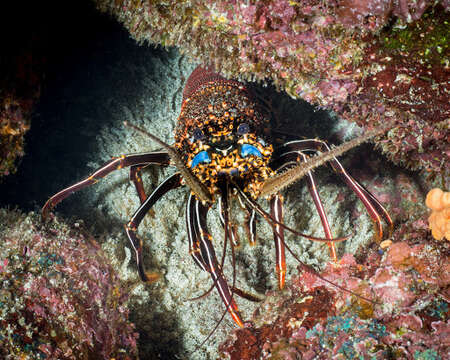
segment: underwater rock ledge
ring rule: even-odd
[[[450,105],[448,101],[449,85],[447,81],[449,68],[448,35],[449,31],[448,12],[450,7],[448,1],[420,1],[344,0],[327,2],[326,7],[321,0],[304,0],[298,1],[278,0],[246,2],[217,0],[176,2],[131,0],[94,0],[100,10],[113,14],[139,43],[145,41],[166,46],[176,46],[197,62],[213,65],[217,71],[238,79],[271,81],[292,96],[336,112],[342,117],[370,129],[387,122],[396,123],[398,127],[378,140],[378,144],[386,155],[397,164],[430,172],[433,177],[442,172],[444,178],[450,173],[446,164],[450,158],[449,127]]]

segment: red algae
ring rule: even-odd
[[[14,93],[9,93],[2,95],[0,92],[0,178],[8,175],[16,171],[17,160],[24,155],[24,137],[30,127],[31,103],[32,99],[24,99],[18,98]]]
[[[325,322],[327,317],[333,310],[333,295],[325,287],[316,287],[314,290],[302,292],[296,291],[283,298],[283,304],[274,304],[266,303],[264,307],[276,306],[280,312],[272,324],[262,324],[259,328],[248,327],[236,330],[230,340],[221,345],[219,350],[224,354],[227,354],[229,359],[235,360],[242,359],[257,359],[262,358],[270,353],[273,359],[289,359],[288,354],[294,349],[289,349],[290,345],[284,339],[294,338],[295,339],[302,339],[307,331],[319,322]],[[308,350],[300,341],[294,348]],[[293,354],[295,355],[299,351],[295,350]]]
[[[336,359],[365,358],[382,359],[391,358],[418,359],[445,359],[448,353],[450,327],[449,322],[450,310],[449,306],[450,296],[448,292],[450,258],[447,243],[437,242],[431,238],[424,220],[421,218],[404,223],[394,232],[392,240],[396,241],[385,251],[369,249],[366,255],[358,261],[350,254],[344,255],[339,264],[328,264],[320,275],[374,302],[369,302],[361,298],[340,290],[305,271],[295,278],[283,294],[269,295],[260,308],[256,310],[248,327],[243,330],[234,330],[231,336],[220,347],[221,355],[227,359]],[[253,353],[247,352],[248,337],[252,338]]]
[[[387,253],[387,261],[392,264],[396,268],[401,268],[401,267],[411,263],[411,259],[412,251],[410,247],[407,243],[403,242],[398,242],[400,243],[395,243],[390,246]]]
[[[18,212],[0,209],[0,222],[2,230],[0,245],[0,274],[2,285],[0,296],[1,329],[0,334],[0,358],[5,359],[27,359],[31,358],[60,359],[112,359],[110,358],[129,360],[137,358],[137,335],[134,331],[134,326],[128,320],[127,295],[123,292],[119,280],[99,246],[79,227],[74,226],[70,227],[55,220],[50,224],[43,226],[39,215],[33,214],[25,215]]]

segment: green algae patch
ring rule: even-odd
[[[448,48],[450,29],[449,21],[444,11],[435,8],[423,15],[421,19],[413,23],[407,24],[400,20],[397,20],[396,24],[390,29],[382,32],[380,36],[384,48],[399,53],[407,53],[421,63],[430,65],[436,65],[440,64],[448,66],[449,61],[448,52]]]

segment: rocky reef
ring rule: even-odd
[[[43,83],[38,58],[19,57],[10,63],[21,70],[10,72],[26,80],[27,96],[20,97],[17,76],[10,86],[0,78],[0,130],[1,174],[9,174],[0,186],[0,275],[2,279],[0,310],[4,332],[0,333],[1,357],[81,358],[74,351],[88,358],[126,359],[141,358],[237,359],[276,358],[334,359],[370,358],[445,359],[449,348],[449,242],[436,240],[444,237],[448,228],[448,207],[442,205],[449,183],[448,78],[448,1],[316,0],[221,1],[191,1],[91,0],[71,10],[75,20],[69,24],[63,16],[48,17],[52,35],[55,29],[72,29],[51,40],[65,45],[64,55],[52,53],[52,70]],[[199,269],[189,256],[184,212],[189,189],[181,188],[168,193],[145,217],[139,229],[146,269],[159,273],[159,282],[144,285],[138,278],[133,252],[122,228],[141,204],[126,170],[115,171],[101,181],[65,199],[55,210],[51,223],[43,224],[37,214],[6,210],[14,205],[25,211],[38,210],[51,195],[85,177],[114,156],[159,148],[144,135],[122,125],[124,121],[136,124],[172,144],[185,81],[198,63],[210,64],[229,77],[262,82],[264,86],[250,85],[271,115],[275,144],[298,137],[326,139],[331,144],[341,143],[389,121],[397,126],[376,140],[377,149],[368,143],[340,158],[345,168],[385,205],[395,224],[395,232],[379,244],[366,209],[329,168],[316,169],[315,178],[334,236],[352,235],[346,242],[337,244],[339,263],[331,263],[327,246],[286,234],[286,243],[306,266],[287,255],[287,290],[277,291],[272,228],[260,218],[257,247],[248,245],[243,226],[237,230],[241,240],[234,265],[228,255],[223,269],[230,280],[235,269],[238,288],[265,299],[261,305],[236,298],[247,326],[238,330],[227,314],[207,344],[197,348],[218,323],[224,305],[215,291],[197,301],[187,301],[204,294],[212,283],[209,274]],[[323,237],[322,224],[306,187],[301,181],[284,190],[285,224],[302,232]],[[147,194],[173,173],[174,169],[149,166],[141,174]],[[215,204],[207,221],[218,254],[222,251],[223,234]],[[23,138],[34,110],[33,126],[28,133],[28,150],[17,173],[12,174],[23,151]],[[307,271],[311,265],[325,278],[356,294],[340,290]],[[237,205],[232,210],[237,224],[243,224],[244,214]],[[95,10],[94,6],[118,19],[128,31]],[[425,202],[426,194],[432,187],[442,188]],[[158,44],[163,47],[138,46],[135,42]],[[87,21],[81,28],[77,22],[82,17]]]
[[[137,358],[137,333],[128,319],[127,293],[99,245],[77,224],[68,225],[55,219],[45,226],[41,222],[40,215],[31,213],[27,215],[19,212],[0,209],[0,320],[1,324],[0,337],[0,354],[3,359],[66,359],[111,358],[131,360]]]
[[[338,264],[328,264],[321,274],[324,278],[354,292],[342,291],[299,267],[300,273],[283,292],[271,293],[257,310],[246,328],[235,330],[220,347],[222,356],[227,359],[349,359],[361,358],[382,359],[444,359],[448,358],[450,328],[449,317],[450,283],[448,245],[432,239],[428,231],[426,221],[420,219],[402,224],[393,234],[394,243],[384,251],[369,250],[365,256],[358,259],[347,253]]]
[[[333,1],[305,0],[297,1],[279,0],[246,2],[213,0],[205,1],[185,1],[174,4],[156,1],[124,0],[96,0],[98,8],[113,14],[138,42],[148,41],[166,46],[176,46],[198,62],[212,65],[219,71],[231,77],[272,82],[292,96],[337,112],[340,116],[370,129],[386,122],[398,123],[398,127],[377,142],[390,159],[409,168],[429,171],[435,176],[443,171],[449,174],[445,163],[449,160],[448,133],[449,119],[448,85],[449,57],[448,40],[449,26],[447,13],[449,6],[448,1],[407,1],[355,0]]]

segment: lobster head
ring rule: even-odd
[[[231,181],[239,184],[243,190],[256,197],[263,181],[272,175],[269,163],[273,150],[268,137],[269,127],[268,119],[258,107],[252,96],[242,83],[232,80],[228,80],[216,74],[201,68],[197,68],[188,80],[184,93],[184,98],[175,136],[175,146],[183,158],[186,165],[201,182],[206,185],[211,194],[217,193],[220,181]],[[203,72],[205,81],[198,80],[198,69]]]

